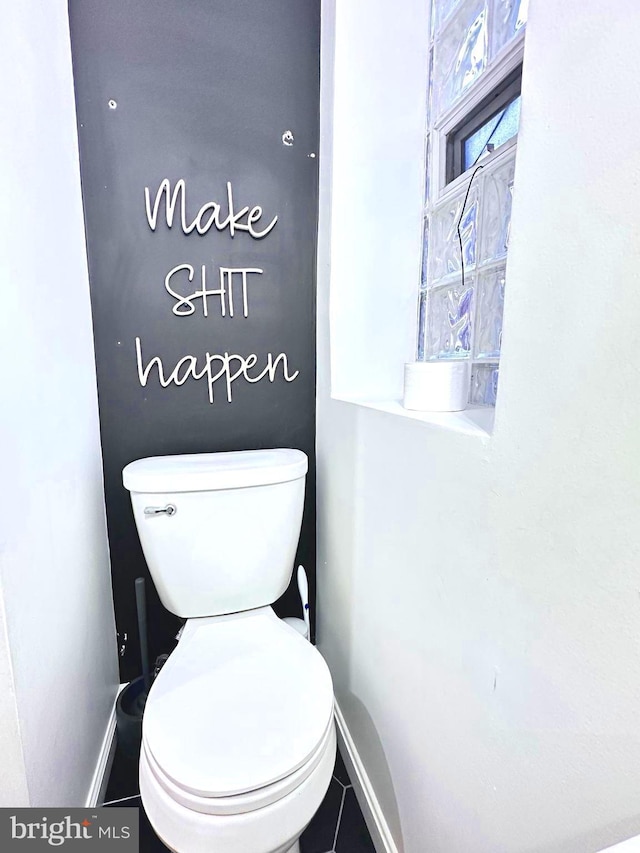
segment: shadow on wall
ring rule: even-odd
[[[358,697],[348,691],[340,695],[340,706],[342,711],[349,720],[350,730],[358,732],[358,750],[381,807],[399,853],[403,853],[404,849],[399,811],[392,779],[383,746],[374,723],[366,707]]]

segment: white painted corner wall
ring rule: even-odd
[[[3,767],[0,776],[0,806],[72,806],[88,802],[119,682],[105,517],[92,329],[82,209],[67,6],[63,0],[46,3],[23,0],[4,15],[0,55],[0,100],[4,126],[0,138],[0,169],[3,189],[0,199],[0,274],[2,281],[2,309],[0,313],[0,357],[2,364],[2,415],[0,427],[0,695],[0,743]]]
[[[342,717],[398,850],[412,853],[591,853],[640,832],[640,444],[640,356],[634,322],[640,314],[638,192],[640,185],[640,90],[634,84],[640,5],[606,6],[594,0],[530,0],[499,395],[494,434],[487,440],[339,400],[345,386],[370,397],[400,383],[409,332],[401,328],[409,314],[405,282],[389,276],[390,267],[414,268],[421,193],[417,171],[397,165],[422,162],[421,118],[405,107],[417,97],[416,74],[427,52],[426,2],[324,1],[323,7],[320,237],[318,265],[318,640],[330,664]]]
[[[380,14],[381,2],[350,2],[322,4],[323,56],[322,75],[323,170],[326,181],[320,192],[327,194],[326,171],[331,169],[331,216],[326,216],[327,201],[322,225],[331,244],[327,259],[319,261],[331,267],[332,285],[329,301],[332,347],[327,356],[330,362],[332,396],[337,399],[384,400],[402,399],[403,374],[397,371],[395,360],[414,361],[416,348],[417,288],[421,270],[421,217],[414,216],[424,197],[424,153],[426,88],[428,77],[427,51],[407,51],[390,61],[401,48],[404,33],[412,28],[428,37],[427,0],[405,0]],[[326,125],[328,110],[333,111],[333,136],[329,143]],[[336,98],[328,105],[330,78],[336,78]],[[329,166],[327,162],[330,143],[335,153]]]

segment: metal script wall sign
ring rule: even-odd
[[[276,355],[269,352],[261,364],[256,354],[220,353],[205,352],[201,357],[186,353],[169,371],[157,355],[144,359],[141,337],[136,336],[135,345],[138,380],[145,387],[155,367],[160,386],[183,385],[189,378],[207,381],[209,403],[215,402],[214,386],[219,383],[224,387],[227,403],[233,400],[233,383],[240,379],[254,385],[265,378],[273,384],[280,366],[282,377],[290,383],[300,374],[297,370],[290,373],[287,355],[282,352]],[[265,272],[259,267],[217,267],[213,261],[211,271],[202,263],[197,273],[193,265],[183,261],[168,271],[164,280],[164,289],[175,302],[170,310],[177,317],[187,317],[199,310],[206,319],[211,311],[231,320],[248,318],[250,313],[250,288],[261,285],[257,278]],[[179,227],[186,236],[194,232],[203,237],[212,227],[221,232],[226,232],[233,239],[237,232],[246,232],[255,240],[263,240],[274,228],[279,220],[277,215],[263,222],[263,210],[260,205],[244,206],[236,210],[231,182],[226,183],[227,203],[212,201],[203,204],[191,221],[187,212],[187,191],[185,179],[178,180],[172,190],[170,180],[163,179],[152,202],[150,190],[146,186],[144,192],[146,218],[150,229],[156,233],[161,207],[167,228],[172,228],[178,211]]]

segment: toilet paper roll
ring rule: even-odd
[[[462,411],[466,408],[469,390],[470,366],[469,361],[455,360],[441,360],[424,362],[405,363],[403,406],[407,409],[419,411],[444,412]]]

